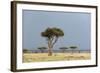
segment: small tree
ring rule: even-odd
[[[78,47],[76,46],[70,46],[70,48],[72,49],[72,53],[73,55],[73,51]]]
[[[44,47],[39,47],[38,49],[42,52],[40,53],[44,53],[44,51],[48,48]]]
[[[68,50],[68,47],[62,47],[58,49],[62,50],[63,54],[66,50],[67,48]]]
[[[28,53],[30,51],[27,49],[23,49],[23,53]]]
[[[52,56],[52,49],[57,41],[58,41],[58,38],[64,36],[64,33],[61,29],[57,28],[48,28],[43,32],[41,32],[41,36],[45,37],[47,39],[48,49],[48,56]]]

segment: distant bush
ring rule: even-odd
[[[44,51],[48,48],[46,47],[39,47],[38,49],[42,52],[40,53],[44,53]]]
[[[69,48],[67,47],[61,47],[58,49],[62,50],[63,54],[66,50],[67,49]]]
[[[23,49],[23,53],[28,53],[30,51],[27,49]]]

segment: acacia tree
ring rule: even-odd
[[[70,48],[72,49],[72,53],[73,55],[73,51],[78,47],[76,46],[70,46]]]
[[[25,48],[24,50],[23,48],[23,53],[27,53],[29,50]]]
[[[47,48],[45,47],[41,47],[37,48],[41,51],[42,54]]]
[[[48,47],[48,56],[52,56],[52,49],[57,41],[59,37],[65,36],[64,35],[64,33],[61,29],[57,28],[48,28],[43,32],[41,32],[41,36],[45,37],[47,41]]]
[[[58,49],[62,50],[63,54],[66,50],[67,48],[68,50],[68,47],[62,47]]]

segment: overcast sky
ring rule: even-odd
[[[46,28],[51,27],[56,27],[62,29],[64,32],[64,36],[58,39],[57,43],[55,44],[54,49],[59,49],[59,48],[64,46],[65,47],[73,45],[79,46],[78,47],[83,50],[84,49],[88,49],[92,48],[90,46],[91,38],[90,40],[91,36],[90,37],[91,29],[90,31],[91,27],[91,15],[89,13],[85,13],[69,12],[59,12],[41,11],[27,10],[23,10],[23,20],[22,27],[23,25],[22,32],[23,34],[22,38],[23,48],[32,49],[37,49],[38,47],[47,46],[47,42],[45,38],[41,36],[41,32],[43,32]]]

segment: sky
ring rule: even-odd
[[[61,47],[65,47],[74,46],[74,45],[78,47],[79,49],[84,50],[90,50],[91,48],[91,44],[90,46],[91,40],[91,15],[90,13],[76,12],[64,12],[48,11],[44,11],[28,10],[23,10],[22,15],[23,19],[22,17],[22,39],[23,49],[28,49],[32,50],[32,49],[34,50],[38,48],[39,47],[43,47],[43,46],[47,47],[47,42],[46,38],[45,38],[41,36],[41,32],[43,32],[46,28],[51,27],[56,27],[62,29],[64,33],[64,36],[59,38],[57,42],[53,48],[54,50],[58,50]]]

